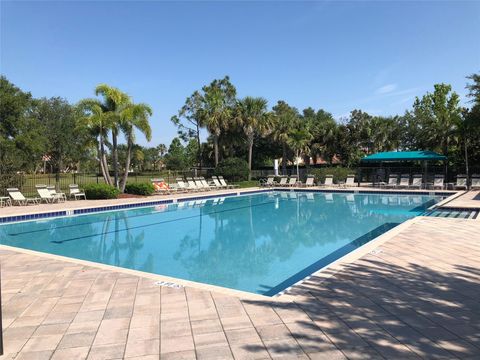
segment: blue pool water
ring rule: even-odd
[[[423,212],[442,198],[433,196],[385,194],[359,194],[281,191],[195,201],[151,207],[0,225],[0,239],[2,244],[158,274],[261,294],[273,295],[393,227]]]

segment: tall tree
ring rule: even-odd
[[[228,127],[228,122],[231,120],[236,100],[236,89],[230,81],[229,77],[225,76],[222,80],[215,79],[208,85],[203,87],[202,106],[199,112],[200,123],[205,126],[213,138],[214,146],[214,150],[215,166],[217,166],[219,161],[219,138],[224,128]]]
[[[291,132],[287,142],[290,148],[294,151],[295,155],[295,160],[296,164],[297,174],[299,177],[299,161],[302,154],[309,154],[309,149],[310,143],[312,139],[312,136],[306,124],[299,123]]]
[[[256,137],[265,135],[269,130],[271,126],[271,117],[267,109],[267,105],[268,103],[266,99],[259,97],[246,97],[237,102],[235,113],[235,117],[239,124],[242,128],[247,138],[248,150],[249,180],[251,180],[252,162],[253,150],[254,142]]]
[[[197,142],[197,150],[196,159],[200,169],[202,166],[202,159],[200,133],[200,128],[203,126],[201,122],[202,111],[204,103],[204,99],[202,95],[199,91],[195,91],[191,96],[186,99],[185,103],[179,111],[177,115],[173,116],[171,120],[178,128],[178,133],[181,139],[188,142],[190,138],[194,138]]]
[[[104,97],[102,106],[106,116],[107,122],[111,131],[112,139],[112,159],[114,174],[114,185],[119,188],[119,175],[118,152],[118,138],[122,122],[122,113],[131,103],[130,97],[125,93],[114,87],[112,87],[106,84],[99,84],[95,90],[95,95]]]
[[[149,122],[149,117],[152,116],[152,109],[146,104],[135,104],[131,103],[121,112],[120,121],[120,127],[127,141],[127,147],[126,160],[123,177],[120,183],[120,189],[123,193],[126,184],[130,167],[132,152],[132,148],[135,142],[135,129],[144,134],[147,141],[151,140],[152,131]]]
[[[273,112],[273,120],[272,133],[274,140],[281,144],[282,150],[282,173],[286,174],[288,142],[289,136],[290,133],[297,122],[299,117],[298,110],[295,108],[290,106],[284,101],[278,101],[276,105],[272,108]]]

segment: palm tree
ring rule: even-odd
[[[246,97],[238,102],[235,110],[236,114],[236,118],[241,126],[247,138],[248,150],[249,180],[251,180],[252,160],[254,140],[256,136],[261,136],[267,133],[271,125],[270,116],[267,110],[267,105],[268,103],[266,99],[259,97]]]
[[[148,118],[152,115],[152,109],[146,104],[140,103],[142,104],[130,104],[122,111],[120,119],[120,127],[126,138],[127,142],[127,153],[124,174],[119,187],[122,192],[124,191],[128,176],[132,154],[132,150],[135,140],[135,129],[139,130],[140,132],[144,134],[146,139],[150,142],[152,133]]]
[[[277,105],[273,106],[273,122],[272,131],[273,139],[278,142],[282,145],[282,174],[286,174],[287,156],[287,144],[289,137],[290,132],[297,121],[299,115],[297,109],[289,106],[286,102],[282,101],[278,101]]]
[[[306,126],[302,126],[300,125],[291,131],[287,143],[294,152],[295,153],[296,161],[297,174],[299,177],[299,159],[302,154],[307,154],[309,151],[309,146],[312,139],[312,136],[309,130]]]
[[[88,129],[90,133],[96,138],[99,166],[106,183],[112,185],[112,181],[110,177],[105,150],[105,143],[107,142],[108,128],[109,126],[108,121],[103,104],[98,99],[83,99],[78,105],[79,109],[86,114],[80,118],[79,125]]]
[[[114,184],[117,188],[119,185],[118,148],[118,137],[122,120],[122,113],[131,103],[130,97],[125,93],[114,87],[105,84],[101,84],[96,87],[95,92],[96,96],[101,95],[104,99],[102,106],[110,128],[112,135],[112,158],[114,174]]]

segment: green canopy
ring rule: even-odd
[[[428,161],[447,160],[446,156],[441,155],[432,151],[403,151],[401,152],[382,152],[374,154],[367,156],[360,161],[365,162],[383,162],[410,161]]]

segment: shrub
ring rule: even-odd
[[[130,183],[132,184],[127,184],[125,187],[125,192],[129,194],[140,195],[146,196],[151,195],[155,192],[154,186],[150,183]]]
[[[89,184],[85,185],[84,189],[87,199],[114,199],[118,197],[120,191],[116,187],[106,184],[97,184]]]
[[[234,182],[246,180],[248,179],[249,170],[248,167],[248,163],[244,159],[236,158],[229,158],[224,160],[219,163],[215,170],[215,175],[221,175],[229,181],[233,181]]]
[[[334,184],[335,183],[345,182],[347,175],[353,174],[356,175],[356,170],[348,168],[340,167],[326,167],[324,168],[320,168],[310,169],[309,174],[315,175],[315,181],[319,183],[319,181],[323,183],[326,175],[333,175]]]

